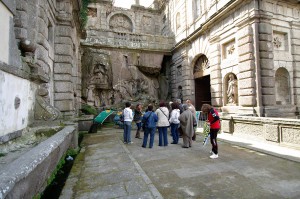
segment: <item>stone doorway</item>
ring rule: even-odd
[[[197,111],[200,111],[201,109],[202,104],[208,103],[211,104],[211,100],[210,83],[210,75],[206,75],[208,76],[205,76],[198,78],[195,79],[195,107]]]

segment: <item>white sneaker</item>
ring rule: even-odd
[[[133,142],[128,142],[128,144],[133,144]]]
[[[210,157],[211,159],[215,159],[218,158],[218,154],[214,154],[214,152]]]

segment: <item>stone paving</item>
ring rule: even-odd
[[[199,136],[191,148],[185,149],[181,147],[182,138],[179,145],[171,145],[164,147],[158,147],[158,135],[156,134],[154,146],[152,149],[141,147],[142,139],[132,138],[133,144],[125,145],[122,141],[122,130],[105,128],[95,134],[87,134],[82,143],[83,147],[75,162],[60,198],[100,199],[111,198],[141,199],[160,198],[196,198],[207,199],[211,198],[230,199],[255,199],[267,198],[274,199],[290,198],[295,199],[300,197],[300,164],[297,162],[269,155],[225,142],[219,140],[219,159],[209,159],[210,144],[203,147],[202,140]],[[171,136],[168,141],[171,142]]]

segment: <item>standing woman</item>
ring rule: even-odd
[[[177,104],[176,102],[171,104],[171,112],[169,122],[170,122],[171,130],[171,134],[173,138],[173,142],[170,144],[178,144],[179,138],[179,134],[178,129],[180,121],[179,120],[180,112],[178,102]]]
[[[161,101],[159,105],[160,107],[154,112],[157,114],[158,118],[157,126],[159,134],[159,146],[168,146],[167,129],[170,126],[169,121],[169,111],[167,107],[166,106],[165,102]]]
[[[150,135],[149,149],[153,147],[155,131],[156,129],[156,122],[158,121],[158,117],[157,117],[156,113],[153,112],[153,106],[151,105],[149,105],[147,110],[148,110],[144,115],[142,119],[143,123],[145,124],[144,135],[143,143],[142,147],[145,148],[147,147],[148,136]]]
[[[141,104],[137,104],[134,114],[133,121],[136,123],[137,129],[136,133],[135,138],[141,139],[140,135],[141,125],[142,121],[141,123],[142,115],[142,108]]]
[[[203,113],[207,113],[208,114],[208,118],[207,122],[209,122],[210,126],[210,139],[212,146],[212,155],[209,157],[213,159],[218,158],[218,151],[217,136],[218,132],[220,129],[220,120],[218,112],[210,105],[208,104],[203,104],[201,110]]]
[[[131,104],[130,102],[126,102],[125,106],[126,106],[124,110],[123,109],[124,125],[124,133],[123,135],[124,139],[124,143],[127,144],[132,144],[131,139],[131,125],[133,118],[132,109],[130,108]]]

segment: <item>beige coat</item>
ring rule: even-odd
[[[194,134],[194,129],[193,125],[194,121],[194,116],[192,112],[191,113],[190,109],[185,110],[179,117],[180,125],[180,127],[181,127],[184,134],[186,134],[187,137],[192,138],[192,137]]]

